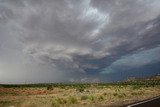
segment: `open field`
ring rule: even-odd
[[[128,82],[119,83],[105,84],[43,84],[21,85],[0,85],[0,107],[81,107],[85,107],[114,106],[118,106],[150,98],[156,96],[160,96],[160,81],[158,80],[156,81],[150,81],[132,82],[134,81]]]

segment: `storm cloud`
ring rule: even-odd
[[[0,82],[5,83],[11,82],[15,83],[32,82],[54,82],[79,81],[83,82],[86,80],[87,82],[98,81],[106,81],[107,76],[108,74],[117,73],[117,74],[121,71],[129,72],[136,68],[143,67],[156,64],[160,62],[160,46],[160,1],[158,0],[84,0],[8,0],[0,0]],[[158,68],[156,72],[160,73]],[[150,71],[154,74],[155,71]]]

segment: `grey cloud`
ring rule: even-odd
[[[112,21],[113,24],[111,26],[113,27],[108,27],[108,29],[115,28],[122,27],[126,27],[131,25],[135,23],[148,21],[152,19],[153,19],[159,15],[159,4],[160,2],[157,0],[152,0],[154,1],[148,0],[124,0],[120,1],[116,0],[104,0],[98,1],[96,0],[92,0],[91,4],[95,7],[99,8],[102,12],[103,11],[110,13],[110,14]]]
[[[75,78],[79,76],[79,81],[86,75],[93,75],[88,73],[88,70],[92,70],[95,72],[101,72],[101,70],[115,63],[116,61],[121,60],[121,57],[129,54],[133,54],[138,51],[142,51],[156,47],[160,43],[159,34],[160,23],[159,0],[120,0],[122,1],[114,0],[82,0],[80,1],[70,0],[5,0],[0,0],[0,56],[1,60],[0,64],[7,66],[12,66],[17,69],[14,70],[3,68],[3,76],[7,74],[9,71],[15,72],[15,79],[18,75],[19,71],[31,73],[27,76],[33,79],[35,75],[39,75],[42,79],[43,75],[47,76],[49,74],[54,76],[49,78],[53,81],[58,81],[62,79],[67,79],[71,77]],[[30,66],[30,70],[21,70],[26,69],[26,65]],[[10,63],[10,57],[16,64]],[[57,75],[61,78],[56,79]],[[96,78],[94,74],[92,78]]]
[[[159,58],[160,51],[160,47],[156,47],[156,48],[146,50],[142,51],[141,51],[138,53],[137,53],[123,57],[119,59],[106,68],[101,72],[103,74],[108,73],[112,73],[117,71],[118,70],[123,70],[135,68],[147,65],[156,63],[160,62],[160,56]]]

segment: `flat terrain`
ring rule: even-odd
[[[131,83],[123,84],[46,84],[20,85],[0,85],[0,107],[97,107],[101,106],[108,107],[106,106],[113,107],[120,106],[128,104],[139,101],[157,96],[160,96],[160,89],[159,80],[157,83],[157,81],[153,84],[129,84]]]

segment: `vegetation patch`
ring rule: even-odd
[[[154,81],[153,80],[149,81],[147,79],[147,82],[143,81],[138,82],[138,81],[127,82],[107,83],[94,83],[88,84],[90,83],[80,84],[76,83],[70,84],[64,84],[60,83],[52,84],[34,84],[14,85],[0,85],[0,107],[8,107],[12,106],[17,107],[85,107],[100,106],[104,106],[107,105],[112,106],[116,103],[124,102],[126,99],[131,101],[135,101],[135,95],[137,99],[141,99],[141,100],[155,96],[160,95],[159,86],[160,88],[160,83],[158,80]]]

